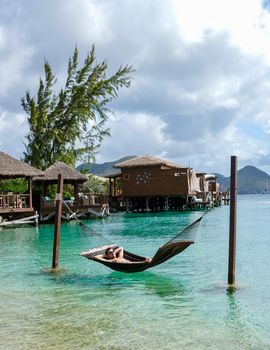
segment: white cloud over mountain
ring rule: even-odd
[[[186,165],[191,164],[195,169],[228,173],[230,155],[235,154],[239,156],[239,166],[251,164],[270,171],[270,122],[268,97],[270,92],[270,17],[267,6],[256,0],[236,1],[207,0],[203,2],[194,1],[158,0],[90,0],[40,1],[26,0],[18,2],[0,0],[0,137],[1,150],[20,158],[24,150],[23,139],[27,129],[26,117],[20,105],[20,99],[28,88],[34,94],[42,72],[44,59],[48,59],[58,78],[59,87],[65,76],[67,61],[76,44],[82,59],[94,42],[99,60],[106,58],[112,72],[122,64],[132,64],[135,70],[133,82],[130,89],[120,91],[118,100],[111,105],[116,115],[110,120],[111,137],[105,140],[97,157],[99,161],[113,160],[128,154],[149,154],[162,157]]]

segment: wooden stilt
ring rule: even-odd
[[[62,204],[63,184],[63,175],[59,173],[58,178],[57,192],[56,207],[56,217],[55,221],[54,242],[53,251],[52,268],[54,269],[58,268],[59,244],[60,242],[61,218],[62,210]]]
[[[168,211],[169,209],[169,199],[167,195],[165,198],[165,210]]]
[[[38,216],[39,218],[38,214],[38,213],[39,212],[35,211],[35,217],[36,215],[35,220],[35,225],[37,228],[39,223]]]
[[[149,197],[146,197],[145,199],[145,203],[146,211],[149,212]]]
[[[236,224],[237,202],[237,157],[232,155],[231,160],[231,166],[230,189],[230,220],[229,243],[229,252],[228,275],[228,284],[232,287],[235,283],[235,276],[236,254]]]
[[[129,203],[129,199],[126,199],[126,212],[129,213],[129,208],[130,210]]]

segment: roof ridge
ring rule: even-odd
[[[58,176],[59,172],[63,174],[64,179],[68,180],[87,181],[88,179],[87,175],[81,173],[71,166],[62,161],[56,161],[56,162],[46,169],[45,168],[44,174],[46,174],[42,178],[38,176],[33,179],[34,181],[51,180],[56,180]]]
[[[113,166],[116,168],[132,167],[139,166],[160,165],[164,165],[170,167],[180,168],[184,168],[182,165],[171,162],[154,156],[148,155],[141,155],[143,156],[138,156],[134,158],[132,158],[116,164]]]

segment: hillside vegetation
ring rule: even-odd
[[[94,175],[101,176],[105,176],[119,173],[120,169],[113,168],[113,165],[122,162],[126,160],[131,159],[137,157],[134,155],[130,156],[127,156],[114,161],[102,163],[103,164],[93,163],[85,163],[78,166],[77,169],[78,171],[83,172],[90,173]]]

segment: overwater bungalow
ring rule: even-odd
[[[29,217],[29,215],[34,215],[33,199],[32,192],[32,180],[34,176],[38,176],[42,177],[44,175],[43,171],[37,169],[25,163],[10,156],[3,152],[0,152],[0,181],[11,179],[15,179],[20,178],[26,179],[27,183],[27,190],[25,193],[5,192],[0,192],[0,210],[1,222],[5,220],[11,221],[15,219]]]
[[[219,182],[217,180],[217,176],[213,174],[201,173],[196,173],[196,175],[199,181],[200,187],[200,192],[198,192],[198,196],[204,200],[205,201],[210,201],[215,205],[220,205],[222,200],[222,196],[224,195],[221,191],[221,187]]]
[[[77,217],[90,215],[101,216],[108,213],[108,196],[91,193],[82,193],[79,186],[88,180],[87,175],[83,174],[72,168],[63,162],[57,162],[44,171],[44,176],[38,176],[34,177],[33,181],[41,186],[40,209],[39,207],[41,221],[47,221],[55,216],[56,199],[48,196],[48,189],[50,185],[56,185],[58,180],[58,174],[62,173],[64,181],[64,185],[71,184],[73,188],[73,192],[72,196],[63,198],[64,202],[62,208],[62,218],[68,220],[75,217],[75,213]]]
[[[109,181],[109,187],[110,203],[121,205],[128,211],[149,211],[172,210],[182,210],[188,208],[192,208],[196,206],[205,206],[210,203],[195,196],[201,193],[199,180],[195,172],[192,168],[173,163],[168,161],[147,155],[138,157],[116,164],[114,167],[120,170],[119,174],[108,175]],[[122,186],[117,186],[120,181]]]

